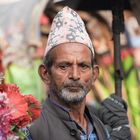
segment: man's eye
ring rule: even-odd
[[[63,70],[66,70],[68,67],[68,65],[59,65],[59,68]]]
[[[86,69],[90,67],[89,65],[85,64],[80,64],[80,66],[82,69]]]

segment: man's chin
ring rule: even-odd
[[[78,87],[71,87],[69,88],[63,88],[60,93],[60,97],[65,103],[72,104],[77,104],[83,101],[86,95],[87,95],[85,91],[82,89]]]
[[[76,104],[81,103],[84,99],[86,95],[84,95],[80,97],[74,96],[76,97],[71,97],[61,96],[61,98],[65,103],[70,104]],[[74,93],[73,92],[73,94],[74,94]]]
[[[82,99],[76,100],[78,99],[67,100],[63,99],[63,101],[67,104],[75,104],[75,105],[80,103],[84,100]]]

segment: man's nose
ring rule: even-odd
[[[80,71],[77,65],[73,65],[71,69],[69,74],[69,78],[75,81],[80,79]]]

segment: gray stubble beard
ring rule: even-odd
[[[64,88],[60,91],[60,95],[59,93],[61,99],[67,103],[71,103],[75,104],[83,101],[83,100],[86,96],[87,95],[87,91],[81,88],[78,92],[72,92],[67,89],[68,88]]]
[[[59,98],[63,101],[68,104],[77,104],[83,101],[86,96],[88,93],[90,89],[90,87],[92,80],[90,79],[86,84],[90,86],[83,86],[80,82],[79,84],[78,82],[79,87],[78,91],[70,91],[66,85],[73,86],[74,86],[78,83],[69,82],[70,83],[64,83],[64,86],[60,88],[62,89],[57,89],[57,87],[54,83],[50,89],[51,92],[52,90],[53,94],[56,94],[58,98]]]

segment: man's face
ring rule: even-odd
[[[53,49],[53,64],[51,68],[50,81],[50,91],[54,93],[57,96],[58,100],[60,99],[64,101],[66,103],[77,103],[83,101],[83,100],[90,89],[92,85],[93,81],[93,67],[91,61],[91,51],[85,45],[78,43],[66,43],[58,46]]]

